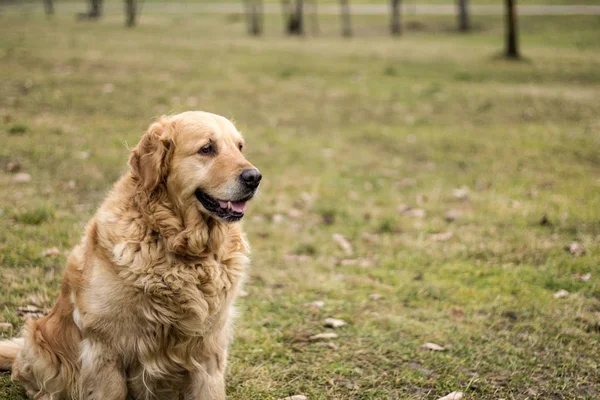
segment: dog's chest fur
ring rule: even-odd
[[[210,364],[224,364],[225,360],[214,360],[214,354],[227,347],[232,303],[242,283],[249,262],[247,242],[238,226],[227,226],[208,234],[221,235],[222,246],[216,251],[203,251],[196,255],[183,255],[170,252],[165,238],[146,226],[138,215],[108,215],[100,213],[98,217],[97,245],[103,248],[108,260],[97,260],[91,274],[87,310],[95,318],[86,320],[86,327],[100,332],[122,352],[132,376],[144,376],[146,386],[152,382],[155,390],[168,389],[173,381],[176,388],[179,375],[185,381],[186,371],[204,369]]]

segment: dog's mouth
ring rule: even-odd
[[[247,208],[247,202],[254,196],[253,192],[242,198],[234,200],[223,200],[215,198],[196,188],[195,195],[204,208],[218,217],[228,222],[234,222],[242,219]]]

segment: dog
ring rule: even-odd
[[[38,320],[27,320],[21,338],[0,342],[0,369],[12,369],[12,379],[21,383],[31,398],[47,400],[70,399],[100,400],[151,399],[225,399],[225,374],[228,344],[231,338],[233,305],[249,266],[249,245],[239,224],[247,208],[247,203],[256,194],[262,175],[243,155],[244,139],[232,122],[219,115],[194,111],[161,118],[150,126],[130,155],[129,170],[114,186],[87,226],[81,242],[74,248],[68,259],[58,300],[48,315]]]

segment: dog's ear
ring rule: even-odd
[[[166,177],[168,173],[170,160],[174,145],[172,141],[167,137],[168,124],[163,121],[159,121],[151,125],[138,144],[132,151],[129,161],[129,164],[134,177],[138,180],[142,188],[147,192],[153,191]]]

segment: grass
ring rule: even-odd
[[[15,308],[32,303],[47,308],[58,294],[65,253],[79,240],[83,226],[125,167],[129,149],[156,115],[192,109],[210,110],[234,118],[247,137],[249,157],[265,176],[261,197],[251,206],[244,224],[253,247],[253,268],[240,309],[228,372],[228,393],[230,399],[273,399],[301,393],[312,399],[435,399],[453,391],[464,391],[467,399],[591,399],[599,397],[600,271],[597,254],[600,249],[600,26],[598,17],[521,17],[522,44],[526,62],[508,62],[496,57],[502,46],[502,20],[495,17],[478,18],[475,34],[456,35],[453,16],[407,20],[408,32],[399,39],[388,38],[386,18],[355,18],[356,38],[339,39],[338,20],[323,18],[320,38],[293,39],[281,36],[280,19],[267,19],[267,37],[246,38],[242,18],[235,16],[144,15],[142,26],[126,31],[118,14],[97,23],[78,23],[68,14],[48,20],[37,13],[6,12],[0,16],[0,188],[0,319],[21,327]],[[330,330],[321,326],[326,317],[342,318],[349,324],[337,329],[336,350],[307,341],[308,336]],[[22,392],[4,375],[0,376],[0,399],[23,399]],[[16,184],[7,164],[16,162],[33,180]],[[352,245],[352,255],[345,254],[332,235],[341,233]],[[583,244],[587,253],[576,257],[563,249],[573,241]],[[420,348],[427,341],[446,347],[441,353]],[[326,302],[322,309],[303,305],[318,300]],[[563,288],[570,296],[556,299],[552,295]],[[403,204],[423,212],[402,212]],[[61,254],[42,255],[54,246]],[[458,216],[448,223],[449,210]],[[591,272],[588,282],[577,278]]]

